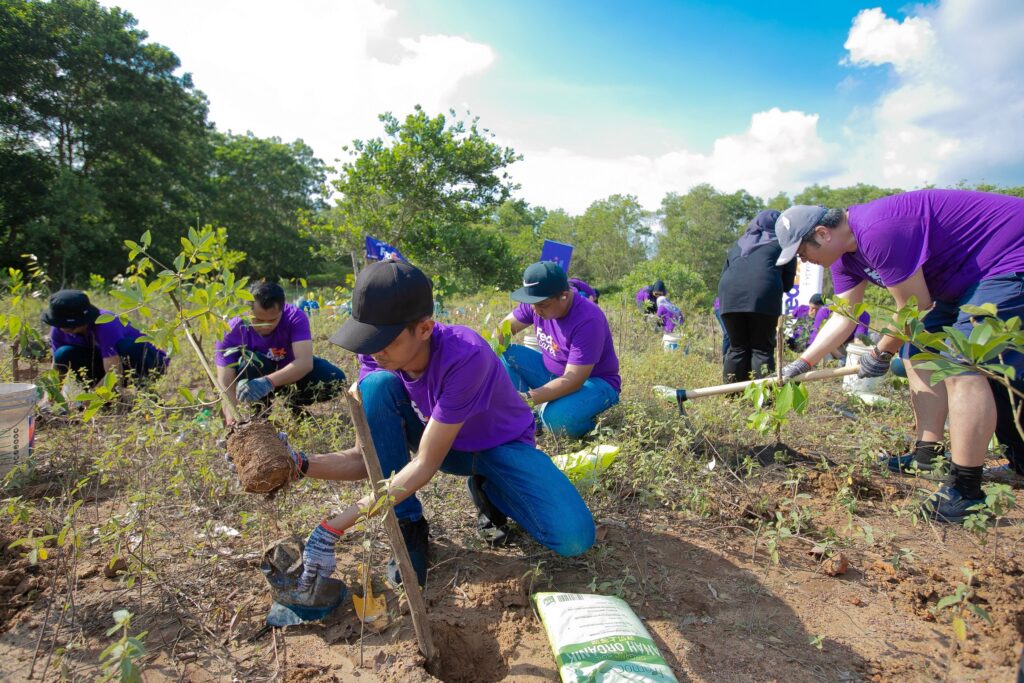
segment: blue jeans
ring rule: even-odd
[[[325,359],[314,357],[312,370],[290,386],[292,393],[288,394],[288,401],[295,406],[306,406],[321,401],[328,400],[346,389],[346,378],[344,372]],[[250,352],[245,352],[237,370],[238,377],[250,380],[270,374],[278,369],[276,362],[261,354]],[[288,391],[288,387],[281,387],[282,392]]]
[[[723,335],[722,346],[722,353],[723,359],[730,347],[730,338],[719,310],[713,310],[715,316],[721,329]]]
[[[592,515],[576,489],[545,453],[524,442],[509,442],[483,451],[471,452],[451,450],[441,465],[440,471],[460,476],[482,475],[486,480],[482,488],[494,506],[517,523],[539,543],[563,556],[579,555],[590,548],[595,541],[595,528]],[[374,371],[360,382],[362,402],[384,476],[388,477],[410,463],[410,451],[418,448],[425,426],[418,416],[401,381],[390,372]],[[420,502],[414,494],[394,507],[398,519],[417,520],[423,516]]]
[[[552,433],[577,438],[593,430],[596,425],[596,416],[619,402],[619,393],[603,379],[591,377],[575,392],[541,405],[539,409],[540,417],[545,427]],[[520,345],[511,344],[502,355],[502,362],[514,385],[518,391],[525,391],[543,386],[558,376],[545,368],[541,352]]]
[[[967,289],[959,299],[954,301],[935,301],[934,307],[924,317],[922,321],[927,332],[939,332],[945,327],[953,327],[969,337],[974,326],[970,315],[961,311],[960,306],[991,303],[996,305],[998,318],[1005,320],[1015,317],[1024,318],[1024,272],[997,276],[979,282]],[[1006,387],[990,380],[996,407],[997,421],[996,436],[1000,443],[1006,447],[1011,465],[1020,473],[1024,475],[1024,441],[1017,430],[1015,422],[1020,419],[1024,406],[1019,405],[1015,415]],[[1012,383],[1015,388],[1024,391],[1024,354],[1016,352],[1007,352],[1000,361],[1017,369],[1017,379]],[[900,353],[905,358],[919,353],[919,349],[906,343]]]
[[[168,363],[167,355],[148,342],[136,343],[135,339],[123,338],[116,345],[117,352],[126,371],[132,371],[138,381],[146,380],[151,373],[158,375],[163,373]],[[94,346],[85,347],[66,345],[56,349],[53,354],[54,364],[61,373],[84,371],[87,378],[92,384],[98,382],[104,377],[103,360],[99,350]]]

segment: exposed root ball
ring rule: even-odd
[[[293,462],[286,446],[277,436],[275,428],[266,420],[258,420],[235,426],[227,441],[227,450],[233,459],[241,483],[245,491],[251,493],[272,493],[283,487],[290,481],[294,468]]]

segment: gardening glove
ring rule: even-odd
[[[857,376],[860,379],[866,379],[880,377],[884,376],[889,370],[893,354],[889,352],[882,352],[876,347],[872,348],[871,354],[860,359],[859,368]]]
[[[305,477],[309,466],[309,461],[307,456],[304,452],[296,450],[289,444],[286,432],[278,432],[277,436],[284,444],[287,449],[295,467],[295,474],[294,478],[300,479]]]
[[[275,388],[271,380],[265,377],[260,377],[248,381],[238,387],[236,393],[238,400],[245,402],[253,402],[262,399],[271,393]]]
[[[790,380],[799,375],[806,373],[812,369],[812,365],[802,358],[798,358],[797,360],[793,361],[782,368],[781,373],[784,382]]]
[[[306,540],[303,555],[303,572],[298,582],[297,589],[299,593],[311,590],[318,576],[323,579],[330,577],[336,567],[335,547],[343,532],[330,528],[325,520],[314,529]]]

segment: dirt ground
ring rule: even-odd
[[[258,568],[262,547],[286,533],[303,533],[327,510],[360,494],[353,486],[305,481],[269,501],[244,493],[216,451],[216,434],[195,426],[190,415],[137,413],[130,423],[104,415],[89,426],[55,423],[39,425],[36,448],[39,463],[30,480],[5,498],[0,536],[0,680],[94,681],[101,675],[100,654],[118,636],[108,634],[115,609],[132,611],[131,634],[145,633],[146,654],[137,660],[146,682],[189,681],[527,682],[560,680],[550,646],[530,603],[530,593],[551,590],[618,595],[641,617],[679,681],[1013,681],[1024,633],[1024,493],[1015,486],[1016,507],[984,535],[914,518],[914,498],[938,486],[931,480],[890,476],[877,462],[882,451],[898,449],[911,419],[905,405],[871,411],[847,400],[838,389],[815,389],[812,410],[783,428],[783,445],[762,443],[742,425],[750,407],[726,398],[695,405],[685,420],[638,389],[611,412],[597,439],[624,446],[620,460],[586,496],[600,529],[596,547],[576,558],[559,558],[519,532],[511,548],[489,549],[474,536],[474,512],[462,480],[441,473],[420,493],[431,527],[432,561],[425,595],[441,666],[430,675],[418,653],[410,620],[395,592],[381,585],[389,603],[390,625],[381,632],[361,631],[349,601],[323,622],[262,633],[270,596]],[[287,424],[292,442],[318,453],[351,440],[351,428],[340,406],[323,405],[310,421]],[[655,373],[679,372],[678,382],[698,385],[687,364],[661,357],[660,349],[644,357],[653,369],[632,384],[648,390]],[[339,545],[339,575],[353,585],[362,551],[359,534]],[[388,552],[379,534],[370,545],[375,576],[381,581]],[[31,544],[9,545],[34,537],[48,558],[26,556]],[[556,453],[581,447],[541,440],[546,452]],[[940,609],[938,605],[960,587],[964,602]],[[962,643],[951,622],[955,615],[965,622]],[[697,358],[691,366],[707,375],[709,364]],[[967,607],[983,609],[991,624]]]

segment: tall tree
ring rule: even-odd
[[[170,249],[184,225],[193,217],[205,182],[204,171],[208,152],[205,96],[195,90],[188,74],[178,76],[179,60],[168,48],[148,42],[131,15],[119,9],[106,9],[93,0],[6,0],[0,4],[0,91],[5,106],[0,107],[0,143],[8,162],[32,165],[37,177],[47,176],[46,193],[38,193],[35,212],[10,208],[24,200],[25,183],[0,186],[0,204],[5,205],[2,240],[4,259],[23,251],[35,251],[59,283],[94,272],[110,276],[124,264],[119,240],[151,229],[156,243]]]
[[[575,222],[574,251],[571,267],[573,274],[589,281],[604,284],[613,282],[631,271],[637,262],[646,259],[646,242],[651,233],[647,220],[648,215],[633,195],[614,195],[605,199],[594,202]]]
[[[699,275],[709,290],[716,289],[726,252],[742,231],[743,227],[764,207],[763,201],[743,190],[725,195],[706,183],[694,187],[683,196],[672,192],[663,199],[661,210],[663,231],[658,243],[658,256],[677,262]]]
[[[380,115],[386,136],[365,141],[356,139],[348,150],[352,158],[341,166],[341,177],[333,183],[339,194],[338,207],[345,216],[344,225],[386,241],[398,247],[409,257],[428,268],[450,265],[452,244],[471,245],[474,234],[516,187],[510,179],[506,168],[520,157],[510,148],[500,146],[492,141],[493,135],[474,119],[467,124],[450,111],[450,118],[443,115],[429,116],[418,106],[402,122],[389,113]],[[489,240],[491,236],[480,234],[480,240]]]
[[[326,208],[326,166],[301,139],[287,144],[277,138],[261,139],[250,133],[239,135],[217,133],[213,135],[215,142],[211,179],[212,195],[209,210],[203,221],[228,228],[229,247],[246,252],[247,257],[239,269],[254,277],[289,277],[309,275],[313,267],[310,256],[311,238],[299,233],[304,217]]]

